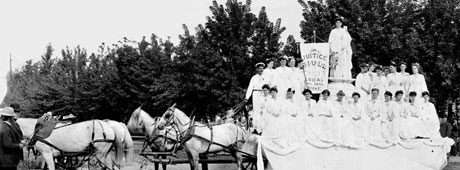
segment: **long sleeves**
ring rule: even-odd
[[[247,100],[251,97],[254,90],[260,90],[264,84],[265,83],[264,79],[261,75],[255,74],[251,79],[248,87],[246,92],[245,99]]]

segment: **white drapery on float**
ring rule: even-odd
[[[285,137],[277,135],[257,136],[248,142],[254,144],[254,148],[244,148],[249,152],[256,154],[258,159],[257,163],[258,169],[291,170],[302,170],[306,169],[313,170],[334,170],[339,169],[362,170],[386,170],[390,169],[395,170],[441,170],[447,163],[447,155],[453,143],[452,139],[446,138],[436,137],[432,139],[418,139],[404,140],[393,143],[375,139],[369,139],[369,136],[363,137],[368,139],[360,140],[356,140],[350,144],[343,145],[343,141],[335,139],[331,140],[326,140],[323,136],[324,131],[316,129],[318,127],[310,123],[319,122],[318,118],[311,120],[305,119],[305,133],[300,136],[301,139],[296,142],[286,139]],[[327,87],[333,95],[339,90],[345,91],[349,98],[352,92],[362,92],[346,80],[339,80],[327,85],[327,77],[328,63],[326,69],[322,69],[319,65],[313,65],[305,63],[304,71],[308,72],[305,77],[308,82],[307,86],[316,94]],[[315,60],[317,64],[322,62],[325,63],[329,62],[318,56],[328,54],[319,54],[324,51],[324,45],[307,44],[308,49],[302,49],[303,60],[307,62]],[[264,107],[257,105],[262,103],[262,94],[253,93],[253,100],[254,108],[260,109]],[[267,167],[264,166],[263,157],[268,161]],[[333,120],[329,122],[342,122],[342,120]],[[272,125],[267,124],[263,126],[268,127]],[[334,128],[335,131],[341,130]],[[339,112],[336,114],[345,114]]]

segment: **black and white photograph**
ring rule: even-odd
[[[0,170],[460,170],[460,0],[24,0],[0,1]]]

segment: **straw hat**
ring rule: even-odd
[[[1,108],[0,111],[0,116],[8,116],[15,117],[16,115],[16,113],[15,113],[13,108],[9,107],[4,107],[6,108]]]

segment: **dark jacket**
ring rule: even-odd
[[[18,124],[16,122],[12,121],[7,122],[1,121],[0,120],[0,169],[2,169],[1,167],[16,167],[20,161],[21,160],[23,160],[23,151],[19,144],[20,144],[23,135]]]

